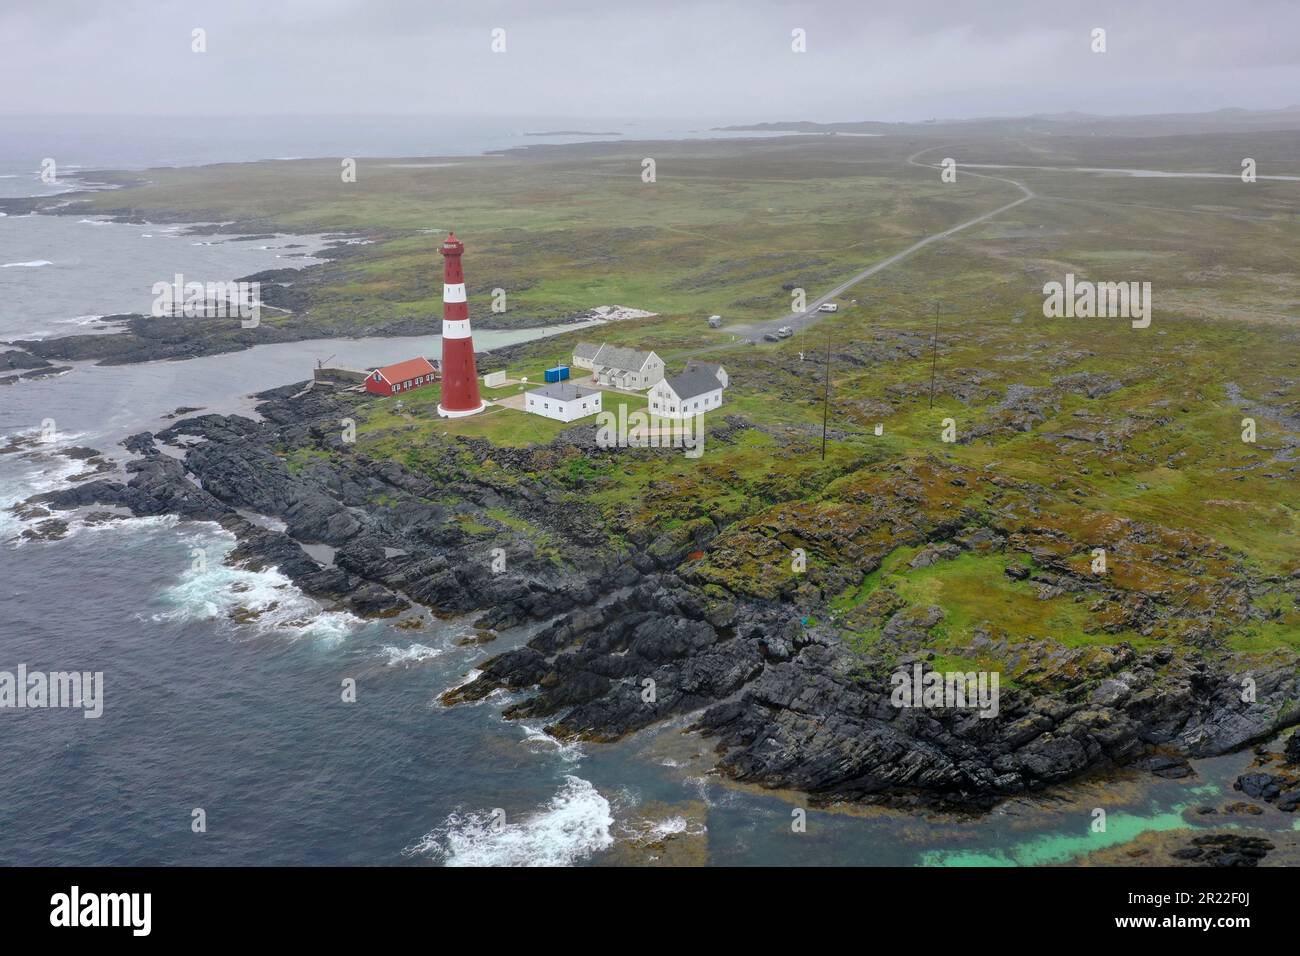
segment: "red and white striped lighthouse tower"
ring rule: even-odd
[[[464,417],[481,411],[487,406],[480,398],[461,259],[465,247],[452,232],[439,249],[445,260],[444,273],[441,376],[442,374],[442,397],[437,411],[441,417]]]

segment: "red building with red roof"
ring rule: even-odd
[[[433,383],[438,375],[437,369],[427,358],[419,357],[372,370],[366,380],[366,390],[373,394],[389,396],[401,393]]]

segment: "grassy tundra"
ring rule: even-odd
[[[666,451],[597,451],[556,440],[563,427],[506,409],[448,424],[431,414],[437,393],[357,402],[360,453],[444,474],[449,459],[508,490],[527,482],[588,517],[615,549],[634,535],[718,531],[678,572],[711,591],[798,603],[874,661],[891,621],[912,622],[943,661],[995,663],[1016,680],[1015,647],[1036,640],[1076,646],[1128,643],[1251,660],[1300,652],[1300,377],[1299,182],[1102,175],[1068,168],[1096,166],[1237,173],[1243,155],[1256,158],[1261,173],[1300,175],[1300,135],[1292,133],[1152,138],[985,137],[949,128],[922,135],[557,147],[483,158],[360,161],[356,184],[341,184],[338,159],[149,171],[145,187],[91,194],[76,212],[234,222],[241,231],[347,232],[375,241],[312,271],[308,300],[296,313],[263,321],[349,335],[384,329],[395,316],[438,330],[441,279],[436,247],[448,228],[465,238],[471,312],[478,327],[541,326],[606,303],[659,312],[581,335],[658,350],[674,370],[686,353],[715,348],[732,379],[701,460]],[[737,344],[728,328],[709,330],[704,318],[720,312],[728,325],[780,317],[795,286],[813,296],[918,240],[1017,198],[1015,185],[958,173],[955,184],[905,160],[925,148],[926,159],[1042,168],[981,170],[1025,183],[1036,198],[921,251],[850,291],[825,323],[779,344]],[[1044,319],[1042,286],[1070,274],[1096,281],[1151,282],[1154,319],[1144,330],[1121,318]],[[448,494],[454,520],[481,536],[531,534],[563,563],[554,528],[456,500]],[[533,379],[578,334],[514,349],[508,367]],[[820,457],[823,378],[830,354],[829,450]],[[488,311],[492,289],[506,289],[508,312]],[[656,159],[657,182],[641,181],[643,157]],[[793,549],[806,550],[807,572],[792,570]],[[1243,418],[1254,419],[1258,440],[1242,441]],[[1094,573],[1095,548],[1106,550],[1106,571]],[[941,440],[943,420],[952,419],[956,442]],[[482,448],[510,449],[507,465]]]

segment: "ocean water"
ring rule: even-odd
[[[186,282],[222,281],[271,269],[296,268],[322,261],[313,255],[327,244],[320,236],[286,236],[249,240],[230,235],[191,235],[186,225],[120,225],[102,217],[86,218],[50,215],[0,217],[0,340],[44,339],[74,334],[114,332],[116,327],[98,321],[102,316],[129,313],[148,314],[154,301],[153,284],[172,281],[179,272]]]
[[[531,146],[598,141],[757,137],[778,134],[721,132],[712,128],[737,122],[735,118],[715,117],[644,119],[617,118],[473,118],[424,116],[189,117],[127,116],[10,116],[0,116],[0,197],[54,195],[75,189],[75,177],[97,169],[126,169],[324,157],[418,157],[475,155],[491,151]],[[70,181],[43,183],[40,173],[45,159],[54,159],[56,172]]]
[[[7,510],[33,493],[61,486],[86,468],[63,453],[73,445],[92,446],[121,463],[125,435],[161,428],[178,405],[251,415],[254,391],[307,378],[315,358],[362,366],[437,351],[437,338],[320,341],[263,346],[228,355],[109,368],[79,363],[61,376],[0,388],[0,448],[52,426],[54,440],[0,455],[0,670],[103,672],[104,716],[86,720],[79,710],[0,710],[0,864],[599,865],[618,863],[974,865],[1060,863],[1146,831],[1204,822],[1187,809],[1199,802],[1221,802],[1249,755],[1200,762],[1198,779],[1178,783],[1130,773],[1045,798],[1012,802],[979,819],[876,810],[851,814],[809,810],[804,831],[792,827],[803,798],[728,786],[710,773],[712,743],[684,733],[685,718],[610,746],[552,740],[540,722],[506,722],[501,715],[511,696],[499,693],[475,705],[443,708],[438,695],[470,678],[483,658],[528,639],[531,627],[517,628],[485,647],[459,645],[471,622],[425,617],[415,630],[321,606],[273,569],[253,573],[223,564],[233,540],[217,526],[165,517],[87,524],[85,514],[69,514],[70,534],[60,541],[24,540],[30,525]],[[312,237],[282,237],[265,250],[227,241],[207,248],[133,227],[76,222],[75,218],[15,217],[0,221],[0,339],[31,329],[61,333],[67,319],[127,309],[143,277],[202,268],[229,279],[274,262],[288,244],[313,242]],[[84,154],[90,162],[124,163],[112,150],[132,148],[90,137]],[[552,330],[477,333],[479,348],[494,348]],[[1091,833],[1092,810],[1101,805],[1111,816],[1109,835]],[[1273,812],[1260,825],[1290,828],[1292,820]],[[347,680],[356,681],[355,703],[341,697]]]

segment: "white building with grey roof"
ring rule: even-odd
[[[582,342],[574,348],[572,363],[573,367],[591,370],[593,367],[593,359],[602,346],[596,343]]]
[[[718,379],[724,389],[729,385],[729,376],[725,369],[720,363],[710,362],[694,359],[689,359],[686,364],[686,371],[689,372],[700,368],[705,369],[714,374]]]
[[[603,344],[597,347],[589,343],[579,343],[573,353],[573,365],[579,368],[590,369],[594,380],[600,384],[631,391],[639,391],[649,388],[664,378],[664,363],[654,352]]]
[[[648,393],[648,407],[651,414],[664,418],[683,419],[719,408],[722,403],[724,385],[718,374],[720,367],[699,363],[676,376],[664,379],[653,386]]]
[[[525,411],[563,422],[570,422],[602,412],[602,392],[566,381],[552,384],[525,393]]]

